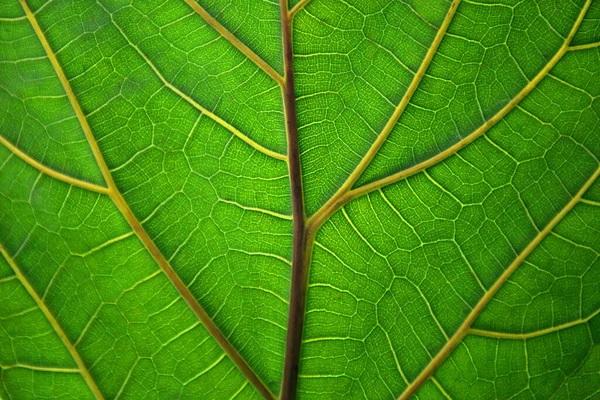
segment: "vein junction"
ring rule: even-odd
[[[529,257],[542,242],[558,241],[588,255],[596,250],[578,237],[558,231],[560,221],[575,213],[584,221],[586,207],[597,207],[597,200],[583,197],[598,175],[596,157],[583,136],[564,136],[547,112],[533,105],[556,92],[573,90],[582,105],[575,113],[581,121],[595,98],[588,87],[580,87],[553,68],[562,60],[583,60],[598,44],[569,45],[590,2],[554,56],[535,75],[524,69],[519,73],[527,83],[498,110],[491,114],[480,99],[481,122],[447,148],[407,168],[370,181],[360,181],[382,154],[390,154],[386,147],[406,118],[427,110],[415,110],[433,81],[443,81],[435,57],[447,57],[442,41],[470,41],[449,30],[460,1],[454,1],[439,24],[424,21],[435,33],[418,66],[400,59],[386,46],[380,49],[411,77],[403,96],[396,101],[384,89],[370,84],[392,109],[390,118],[379,133],[363,116],[348,120],[368,127],[375,140],[337,192],[294,235],[303,239],[297,247],[280,249],[278,239],[290,240],[290,222],[304,221],[306,209],[303,204],[293,210],[286,199],[289,188],[288,169],[300,170],[300,146],[289,148],[289,134],[298,135],[298,126],[289,119],[307,116],[273,106],[282,93],[305,107],[312,101],[332,100],[341,93],[296,94],[289,80],[294,74],[291,68],[282,75],[195,1],[185,0],[189,15],[210,25],[219,35],[199,47],[209,47],[225,40],[236,50],[230,70],[244,77],[246,87],[258,87],[247,99],[228,86],[219,99],[206,98],[185,79],[186,69],[174,70],[159,57],[150,57],[153,46],[160,47],[159,39],[144,40],[125,23],[135,10],[114,10],[100,2],[98,7],[109,17],[109,29],[122,40],[127,59],[137,60],[133,84],[150,88],[143,108],[127,92],[127,84],[101,105],[94,108],[85,88],[79,100],[78,80],[69,80],[59,60],[69,47],[54,50],[34,14],[23,1],[27,17],[62,85],[101,172],[100,180],[54,168],[19,147],[7,136],[0,136],[1,145],[41,173],[73,186],[67,198],[75,198],[80,188],[110,200],[131,228],[104,242],[71,254],[86,259],[136,238],[161,271],[148,273],[127,290],[133,291],[160,278],[166,278],[198,319],[182,331],[181,337],[202,325],[224,350],[198,373],[185,381],[187,386],[231,360],[245,377],[234,393],[246,391],[249,383],[266,398],[275,398],[280,377],[262,366],[284,362],[278,347],[263,344],[284,341],[288,306],[297,306],[300,324],[286,330],[300,332],[299,341],[288,348],[284,363],[292,370],[299,368],[300,348],[309,367],[333,345],[343,344],[355,350],[383,343],[394,370],[389,376],[380,375],[381,358],[366,350],[360,358],[386,395],[410,397],[429,379],[447,398],[452,392],[443,379],[433,377],[436,370],[467,336],[524,341],[585,326],[598,312],[589,313],[581,299],[579,315],[568,321],[520,333],[472,326],[486,306],[502,307],[493,299],[517,269],[544,269]],[[106,116],[131,106],[134,110],[127,117],[144,124],[149,117],[153,135],[143,144],[122,143],[125,158],[110,148],[115,139],[104,133],[103,122]],[[273,299],[253,306],[250,318],[273,337],[240,336],[248,340],[261,340],[260,357],[250,358],[236,332],[244,327],[229,327],[225,313],[234,304],[241,307],[265,297]],[[304,0],[281,15],[289,25],[291,47],[291,21],[323,23],[308,1]],[[355,316],[366,316],[365,332],[333,335],[317,327],[316,320],[332,320],[337,326],[356,328]],[[286,116],[288,155],[277,139],[263,145],[252,139],[257,126],[269,133],[282,126]],[[342,53],[301,54],[303,48],[299,39],[297,79],[302,85],[310,74],[302,70],[305,60],[329,57],[336,60],[352,57]],[[296,292],[288,302],[290,254],[302,253]],[[348,369],[342,366],[340,372],[299,374],[309,389],[328,377],[344,378]],[[261,117],[247,124],[225,105],[230,100],[245,111],[256,106]],[[211,88],[228,82],[206,66],[193,65]],[[247,285],[236,280],[257,264],[263,264],[260,283]],[[283,398],[295,397],[298,370],[284,377]],[[527,160],[517,148],[532,146],[555,164],[545,165],[542,156]],[[77,348],[102,312],[96,310],[82,334],[65,345]],[[54,369],[58,373],[87,373],[82,356],[74,353],[77,368]],[[468,320],[440,308],[438,298],[450,299]],[[327,304],[303,310],[307,295],[334,300]],[[578,178],[568,183],[561,165],[577,165]],[[409,316],[419,314],[431,330],[424,336]],[[545,182],[538,176],[531,188],[522,182],[537,169],[543,170]],[[29,291],[42,303],[52,296],[52,285],[44,292]],[[522,120],[540,129],[536,136],[527,138]],[[89,371],[86,381],[98,398],[103,397]],[[200,270],[187,269],[185,259],[199,257]],[[17,362],[2,369],[30,368],[53,369]],[[167,227],[163,225],[166,212],[182,216]],[[213,302],[210,297],[230,286],[232,293]],[[419,365],[428,365],[422,372],[405,361],[408,353]],[[130,372],[117,392],[119,397],[134,378]],[[165,125],[150,114],[154,106],[158,115],[170,114]],[[45,182],[39,174],[31,192],[30,199]],[[140,196],[151,186],[166,195]],[[305,318],[312,330],[302,342],[302,327]],[[304,199],[301,183],[292,200]],[[26,245],[11,257],[17,259],[27,252]],[[299,127],[318,130],[319,121]],[[362,376],[350,376],[364,390]],[[424,277],[418,265],[432,266]],[[143,171],[151,159],[159,167]],[[308,281],[309,264],[317,273]],[[567,158],[569,154],[583,154],[577,161]],[[522,227],[520,232],[505,230],[507,226]],[[48,313],[60,332],[58,318]],[[421,20],[417,9],[407,13]],[[194,124],[180,124],[193,115]],[[584,287],[585,275],[575,275]],[[16,280],[1,278],[0,285]],[[203,251],[189,253],[194,245]],[[403,336],[410,347],[397,341]],[[342,350],[338,359],[349,359]],[[433,288],[431,278],[442,286]],[[310,158],[313,148],[301,157]],[[550,204],[565,206],[556,211]],[[465,7],[479,7],[470,1]],[[228,159],[241,161],[232,166]],[[172,23],[159,28],[167,31]]]

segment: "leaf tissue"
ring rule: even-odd
[[[0,399],[465,399],[600,399],[600,0],[54,0],[0,0]]]

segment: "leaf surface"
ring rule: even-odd
[[[398,399],[589,399],[600,396],[600,2],[596,0],[520,1],[428,0],[416,1],[310,0],[273,2],[254,0],[2,0],[0,13],[0,398],[115,399],[167,398]]]

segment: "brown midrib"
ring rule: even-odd
[[[292,33],[291,27],[292,17],[289,12],[287,0],[280,0],[280,6],[284,60],[284,84],[282,88],[285,115],[288,151],[288,164],[291,190],[293,222],[293,243],[291,289],[284,363],[283,379],[281,389],[281,399],[290,400],[296,398],[297,384],[306,297],[306,284],[308,272],[309,256],[312,247],[307,239],[306,220],[303,196],[301,166],[298,133],[294,79],[293,62]]]
[[[330,204],[336,204],[338,199],[347,192],[382,144],[394,124],[406,106],[427,68],[455,12],[460,0],[454,0],[450,6],[448,13],[441,28],[438,32],[406,95],[396,109],[386,127],[363,160],[340,189],[314,217],[307,223],[303,202],[300,158],[294,85],[292,35],[291,26],[292,20],[297,11],[309,1],[303,1],[289,13],[287,0],[280,0],[284,54],[285,83],[283,87],[283,92],[286,120],[286,128],[288,139],[288,158],[292,196],[294,228],[292,274],[292,279],[283,378],[281,396],[282,400],[295,399],[296,395],[308,283],[308,277],[314,240],[320,225],[332,214],[328,214],[320,221],[318,217],[324,215]]]

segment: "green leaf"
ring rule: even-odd
[[[272,2],[255,0],[1,0],[0,11],[0,399],[255,399],[591,399],[600,397],[600,0],[406,0],[308,0]]]

